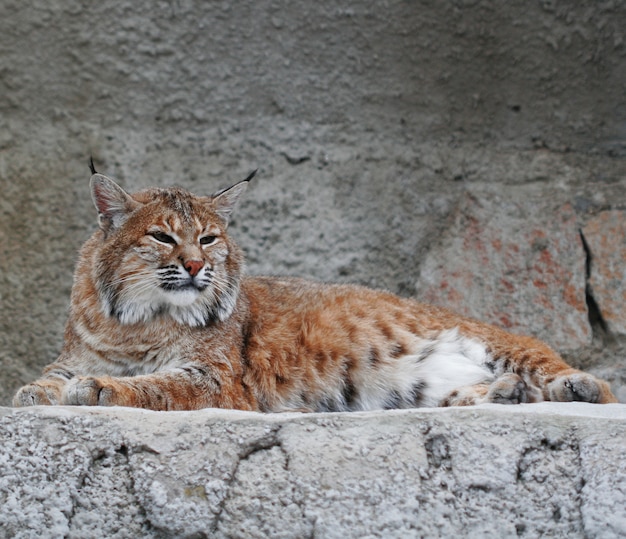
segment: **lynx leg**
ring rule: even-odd
[[[156,410],[190,410],[211,407],[250,410],[258,409],[251,395],[244,394],[241,387],[230,383],[227,377],[218,379],[216,373],[208,374],[204,368],[188,366],[181,369],[131,377],[99,377],[81,376],[73,378],[66,386],[61,399],[63,404],[95,406],[126,406]]]
[[[182,399],[187,396],[188,400],[185,404],[184,409],[194,409],[199,407],[189,397],[187,388],[183,387],[168,388],[167,377],[158,375],[123,378],[118,378],[107,376],[100,377],[82,376],[73,378],[67,385],[62,395],[62,404],[90,406],[125,406],[161,410],[176,409],[176,401],[172,398],[171,389]]]

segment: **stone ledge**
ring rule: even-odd
[[[45,407],[17,410],[0,407],[0,535],[10,537],[372,537],[453,536],[476,537],[618,537],[626,535],[626,452],[626,405],[602,405],[545,403],[532,405],[410,410],[345,414],[285,414],[269,415],[221,410],[163,413],[120,408]]]

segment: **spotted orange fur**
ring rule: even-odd
[[[546,344],[419,302],[359,286],[326,284],[292,278],[242,276],[243,255],[227,232],[230,215],[250,178],[208,197],[196,196],[180,188],[150,189],[129,195],[110,179],[93,171],[91,187],[101,226],[80,250],[63,348],[58,360],[45,369],[42,378],[20,389],[13,400],[16,407],[41,404],[118,405],[164,410],[184,410],[214,407],[271,412],[290,410],[332,411],[472,404],[483,402],[519,403],[545,400],[615,402],[607,383],[569,366]]]

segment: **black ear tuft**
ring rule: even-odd
[[[248,182],[255,176],[258,171],[258,169],[256,169],[250,173],[243,181]]]
[[[214,194],[210,199],[214,209],[218,216],[222,219],[225,224],[228,224],[231,214],[239,198],[245,191],[251,178],[256,174],[256,169],[245,179],[230,187],[221,190]]]
[[[91,156],[90,155],[89,167],[92,175],[95,174],[97,174],[93,161],[93,157]]]

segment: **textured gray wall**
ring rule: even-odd
[[[624,5],[620,2],[484,1],[354,2],[179,1],[175,2],[126,1],[89,3],[76,1],[2,2],[2,51],[3,113],[26,122],[74,126],[79,122],[105,130],[122,125],[140,133],[171,128],[179,132],[197,132],[231,120],[261,119],[340,125],[377,131],[404,123],[403,133],[422,138],[463,139],[469,137],[485,142],[529,148],[534,137],[552,148],[623,150],[623,101]]]
[[[571,361],[608,377],[622,400],[626,400],[623,332],[613,320],[624,319],[625,313],[605,310],[598,283],[605,276],[607,295],[621,297],[625,283],[605,258],[592,260],[578,238],[579,228],[622,257],[623,237],[614,233],[623,224],[626,142],[626,4],[622,2],[479,1],[225,2],[72,1],[0,2],[0,404],[7,404],[15,388],[37,375],[60,349],[76,251],[96,224],[87,188],[89,154],[99,169],[131,190],[148,185],[181,184],[203,194],[240,179],[254,167],[261,171],[234,221],[233,232],[247,252],[249,272],[286,273],[365,283],[443,303],[518,330],[536,333],[566,353]],[[603,235],[603,211],[616,210],[617,225]],[[587,278],[597,272],[591,297]],[[515,245],[522,252],[517,259],[508,256]]]

